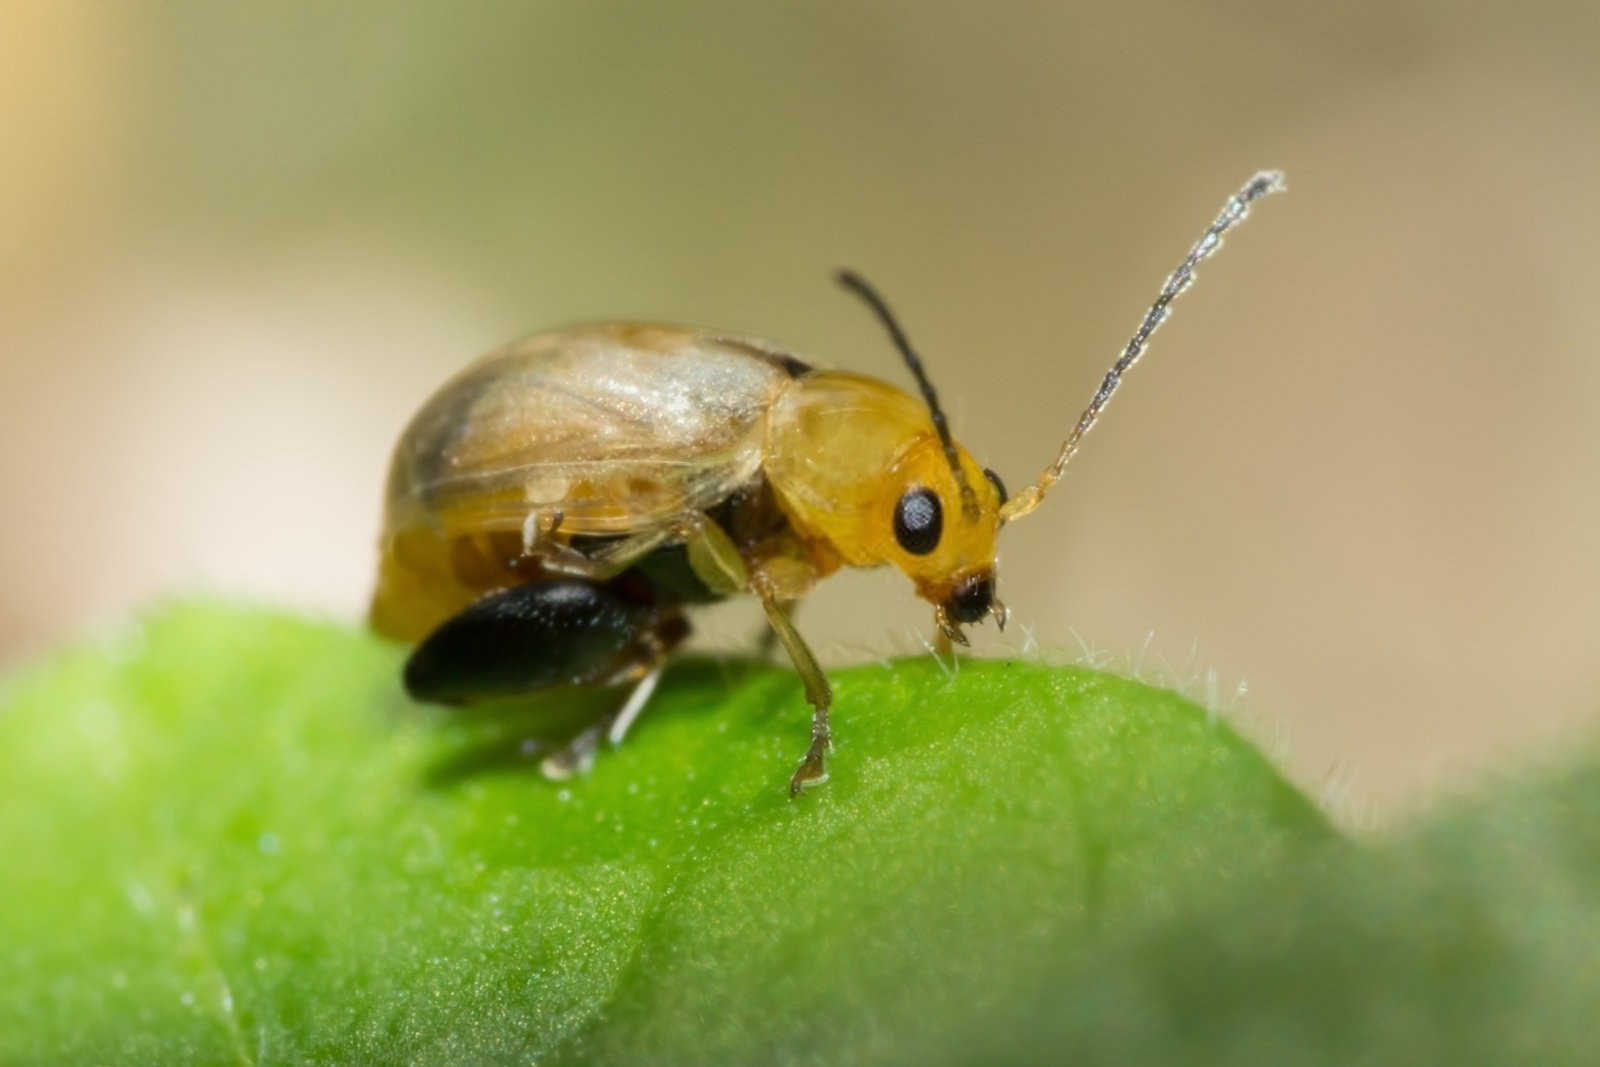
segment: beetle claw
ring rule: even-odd
[[[806,755],[791,779],[789,790],[790,796],[798,796],[804,789],[823,784],[829,777],[825,767],[825,755],[830,743],[829,738],[824,737],[814,738]]]

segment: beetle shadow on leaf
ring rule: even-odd
[[[541,762],[587,727],[615,712],[628,697],[628,686],[605,687],[558,687],[514,699],[437,710],[435,728],[450,737],[444,752],[424,769],[423,785],[433,788],[446,788],[483,775],[525,774],[557,788],[565,783],[544,777]],[[722,709],[736,687],[765,668],[757,659],[691,656],[671,661],[651,701],[622,744],[629,746],[649,743],[653,724],[667,718],[683,716],[709,717]],[[603,740],[595,759],[608,759],[613,746]],[[685,694],[698,694],[698,698],[684,699]]]

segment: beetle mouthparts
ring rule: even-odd
[[[976,574],[972,574],[960,580],[943,606],[948,616],[960,623],[977,623],[990,614],[994,603],[995,584],[993,572],[986,571]]]
[[[952,618],[945,605],[941,604],[935,607],[935,624],[939,631],[951,642],[968,647],[970,643],[959,623]]]

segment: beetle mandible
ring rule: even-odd
[[[1003,628],[1007,612],[995,595],[997,531],[1038,507],[1198,267],[1259,198],[1284,188],[1279,172],[1257,174],[1234,195],[1171,275],[1050,464],[1033,484],[1008,497],[1001,481],[954,441],[923,365],[881,297],[857,274],[841,271],[839,281],[867,302],[886,328],[920,388],[920,399],[868,376],[816,368],[771,342],[676,326],[608,322],[535,335],[489,354],[443,385],[412,419],[395,448],[388,476],[378,579],[369,619],[378,633],[417,644],[404,669],[404,684],[416,699],[454,704],[511,696],[558,684],[635,686],[614,715],[590,726],[543,764],[556,777],[587,767],[603,738],[618,743],[649,698],[668,654],[687,634],[686,607],[741,594],[754,595],[800,676],[813,713],[810,746],[790,782],[791,794],[823,781],[831,739],[829,681],[790,618],[793,607],[817,581],[843,566],[896,565],[931,604],[941,638],[966,645],[963,627],[991,616]]]

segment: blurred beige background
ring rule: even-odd
[[[1600,25],[1588,3],[858,4],[469,4],[171,3],[145,6],[11,0],[0,36],[0,484],[9,520],[0,531],[0,662],[25,659],[70,636],[114,626],[151,597],[212,589],[354,619],[364,606],[386,449],[413,408],[456,366],[518,333],[577,319],[634,316],[696,322],[774,337],[824,362],[906,380],[877,325],[828,280],[834,266],[858,266],[888,293],[930,363],[963,442],[1019,486],[1044,464],[1164,277],[1231,189],[1262,165],[1286,169],[1292,194],[1266,202],[1186,298],[1046,509],[1004,536],[1001,590],[1019,626],[977,632],[979,650],[1082,657],[1178,684],[1224,708],[1348,818],[1373,821],[1446,789],[1475,769],[1541,750],[1600,711],[1600,447],[1599,282]],[[916,651],[929,614],[895,574],[831,580],[800,617],[834,661]],[[721,608],[706,629],[724,643],[746,640],[755,616]]]

